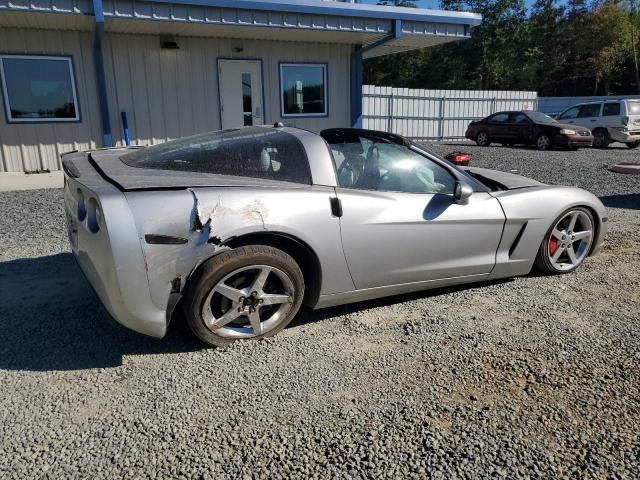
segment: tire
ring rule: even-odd
[[[640,141],[635,141],[637,142],[626,143],[626,146],[631,149],[635,149],[639,147],[640,145]]]
[[[545,235],[536,255],[535,264],[536,269],[545,274],[564,274],[572,272],[582,265],[592,248],[594,239],[595,227],[593,216],[587,208],[576,207],[567,210],[556,218]],[[589,238],[572,240],[568,232],[559,228],[557,232],[566,233],[566,244],[571,244],[571,249],[574,253],[575,263],[571,260],[564,242],[554,234],[556,227],[565,225],[565,221],[568,217],[570,222],[574,213],[579,221],[574,222],[574,226],[571,231],[573,236],[586,231],[591,231]],[[554,262],[553,257],[556,252],[559,256]],[[576,227],[581,229],[576,231]]]
[[[593,147],[598,148],[607,148],[611,141],[607,130],[600,128],[593,130],[593,136],[594,138],[593,143]]]
[[[486,131],[480,131],[476,136],[476,144],[479,146],[483,146],[485,147],[490,145],[491,143],[489,136]]]
[[[304,278],[300,268],[292,257],[279,249],[262,245],[250,245],[223,252],[207,261],[190,281],[185,295],[184,308],[187,323],[197,338],[208,346],[226,346],[238,340],[247,339],[256,340],[275,335],[287,326],[296,315],[302,303],[305,289]],[[261,271],[265,274],[262,287],[258,286]]]
[[[548,134],[543,134],[539,135],[536,139],[536,148],[541,151],[545,151],[550,149],[552,146],[551,139]]]

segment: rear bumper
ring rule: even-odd
[[[112,186],[114,192],[101,191],[99,197],[87,187],[72,179],[67,178],[65,189],[65,206],[68,230],[72,251],[82,271],[110,315],[120,324],[134,331],[161,339],[166,334],[167,326],[166,311],[158,308],[152,303],[141,246],[132,216],[124,196]],[[88,199],[99,199],[99,206],[102,213],[94,224],[89,223],[89,211],[83,219],[78,213],[78,190],[84,194],[85,204]]]
[[[612,128],[608,128],[609,135],[612,140],[623,143],[627,143],[640,142],[640,129],[628,131],[624,131],[620,129]]]

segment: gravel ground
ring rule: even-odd
[[[638,158],[640,152],[622,149],[540,152],[528,149],[435,145],[441,153],[461,148],[475,154],[474,165],[515,171],[542,181],[581,186],[599,195],[610,208],[608,246],[575,274],[558,277],[535,276],[462,288],[454,288],[302,314],[291,327],[273,339],[218,349],[202,349],[178,321],[164,341],[144,338],[107,323],[67,248],[60,190],[0,193],[0,478],[310,478],[412,477],[421,478],[640,478],[640,276],[640,177],[607,172],[603,165]]]

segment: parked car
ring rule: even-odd
[[[593,147],[605,148],[611,143],[615,141],[626,144],[630,148],[638,148],[640,144],[640,99],[618,99],[585,103],[572,106],[557,116],[558,120],[565,124],[576,125],[588,128],[592,131],[594,138]]]
[[[244,128],[203,134],[138,149],[117,148],[67,154],[62,158],[65,175],[64,200],[71,248],[81,268],[107,310],[122,325],[144,334],[163,338],[174,311],[180,305],[194,334],[207,345],[225,345],[239,339],[257,339],[276,334],[292,320],[302,305],[320,308],[419,290],[528,274],[534,265],[546,273],[568,273],[579,267],[588,255],[599,252],[607,229],[607,212],[597,197],[581,189],[546,185],[518,175],[477,168],[462,169],[399,135],[356,129],[330,129],[317,134],[298,129],[277,126]]]
[[[517,144],[534,145],[540,150],[548,150],[554,146],[567,147],[573,149],[592,145],[593,139],[589,129],[560,123],[548,116],[540,112],[530,111],[507,111],[496,113],[478,121],[471,121],[464,136],[482,146],[487,146],[494,142],[509,146]]]

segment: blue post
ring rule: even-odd
[[[363,82],[363,63],[362,50],[361,46],[356,46],[351,54],[351,120],[352,128],[362,128],[362,104],[363,98],[362,94]]]
[[[127,115],[125,111],[122,111],[121,114],[122,126],[124,134],[124,138],[126,146],[129,146],[131,142],[129,129]]]
[[[110,123],[107,94],[103,56],[102,42],[104,31],[104,17],[102,0],[93,0],[94,15],[95,21],[94,44],[94,63],[96,75],[99,105],[103,136],[103,147],[112,147],[113,144]]]

